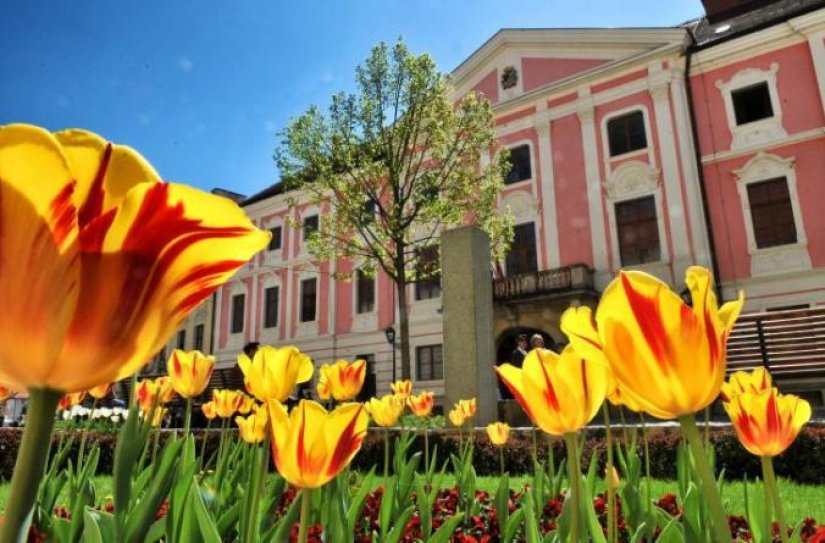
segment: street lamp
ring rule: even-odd
[[[392,326],[385,328],[385,336],[388,342],[388,343],[392,345],[392,382],[394,383],[396,380],[396,351],[395,344],[396,332],[394,328]]]

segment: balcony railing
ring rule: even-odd
[[[517,275],[493,280],[494,300],[507,300],[540,294],[552,294],[572,290],[593,289],[593,271],[583,263],[571,266]]]

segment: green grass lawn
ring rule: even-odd
[[[817,486],[801,485],[785,480],[779,480],[780,490],[788,522],[796,523],[806,517],[815,517],[820,524],[825,524],[825,486]],[[730,501],[731,511],[735,514],[744,514],[744,486],[742,482],[728,482],[723,491],[723,499]],[[651,496],[657,498],[669,492],[676,492],[676,481],[660,480],[652,480]],[[98,499],[102,501],[111,495],[112,481],[110,477],[102,476],[94,478]],[[478,489],[494,493],[498,486],[498,477],[478,477]],[[519,489],[531,479],[527,476],[513,476],[510,482],[512,489]],[[0,511],[4,511],[8,498],[8,484],[0,484]],[[453,477],[446,474],[443,487],[451,487],[454,483]],[[64,495],[61,501],[66,500]],[[376,484],[380,483],[379,479]]]

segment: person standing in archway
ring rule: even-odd
[[[516,348],[511,353],[509,363],[518,368],[521,368],[528,351],[529,340],[527,334],[521,334],[517,336],[516,343]],[[503,400],[513,399],[513,396],[509,389],[504,384],[499,377],[499,389],[501,397]]]
[[[537,333],[532,335],[530,339],[530,346],[531,350],[538,348],[545,349],[545,342],[543,336]]]

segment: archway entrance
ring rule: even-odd
[[[513,327],[506,330],[500,334],[496,341],[496,365],[511,361],[512,352],[516,349],[516,340],[519,335],[524,334],[531,338],[535,334],[539,334],[544,338],[545,348],[556,350],[556,341],[552,336],[543,330],[527,327]]]

